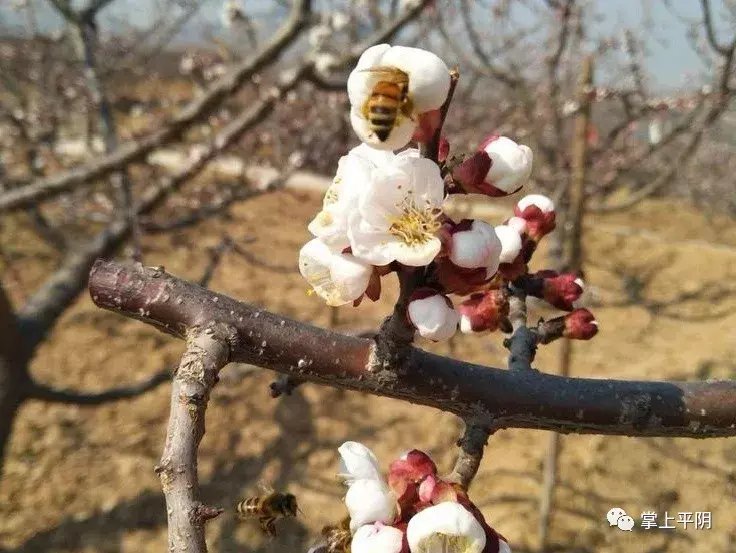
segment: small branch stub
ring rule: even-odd
[[[487,441],[492,431],[489,427],[465,421],[466,424],[463,436],[458,440],[457,445],[459,449],[458,457],[452,471],[447,478],[448,481],[457,483],[467,490],[479,469]]]

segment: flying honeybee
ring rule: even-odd
[[[411,118],[412,104],[408,95],[409,77],[405,72],[393,67],[379,67],[362,70],[376,74],[379,80],[375,84],[362,109],[362,115],[368,122],[370,129],[382,143],[386,140],[393,129],[400,121],[402,116]]]
[[[236,509],[238,516],[242,519],[249,519],[258,520],[261,528],[264,533],[270,536],[276,536],[275,522],[277,518],[296,517],[299,510],[295,496],[290,493],[282,493],[274,491],[272,488],[263,486],[264,491],[263,495],[247,498],[237,504]]]
[[[334,525],[327,525],[323,527],[321,533],[326,542],[327,548],[327,553],[350,553],[350,546],[352,538],[350,530],[350,518],[347,517],[340,522]]]

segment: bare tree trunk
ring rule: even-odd
[[[24,398],[25,385],[27,381],[27,356],[12,307],[1,285],[0,287],[0,475],[3,469],[6,447],[8,443],[17,411]]]
[[[583,220],[585,208],[585,184],[589,127],[591,114],[590,92],[593,84],[593,57],[587,57],[584,62],[580,77],[577,96],[580,107],[575,123],[572,157],[572,171],[568,194],[568,205],[564,241],[567,246],[564,250],[564,267],[566,271],[580,274],[582,270],[583,253],[582,245]],[[558,472],[558,462],[561,446],[561,435],[554,433],[550,435],[543,474],[543,486],[540,501],[539,537],[541,553],[548,551],[550,518],[554,507],[554,496]],[[572,355],[572,342],[568,339],[562,339],[559,375],[569,376]]]

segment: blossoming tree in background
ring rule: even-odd
[[[145,321],[187,340],[187,348],[174,378],[166,444],[158,469],[167,503],[170,550],[206,552],[204,523],[222,512],[199,501],[196,450],[203,435],[206,404],[221,367],[232,361],[253,363],[286,375],[275,389],[282,392],[307,380],[436,407],[460,416],[466,423],[454,468],[442,476],[429,456],[414,448],[390,464],[386,480],[374,455],[362,445],[351,441],[340,446],[341,475],[348,487],[345,500],[349,518],[341,523],[354,553],[508,553],[509,542],[490,526],[467,493],[491,432],[509,427],[621,435],[710,437],[736,434],[736,382],[681,383],[577,379],[547,375],[531,367],[537,347],[563,337],[588,340],[599,330],[593,314],[576,306],[584,287],[578,275],[544,270],[531,272],[528,265],[541,240],[555,228],[555,207],[549,198],[533,193],[520,198],[505,223],[452,219],[445,210],[445,200],[453,194],[481,194],[492,198],[519,193],[532,172],[532,150],[506,137],[493,135],[479,142],[477,152],[454,152],[442,130],[459,76],[431,52],[383,44],[366,49],[348,80],[351,124],[363,142],[341,159],[320,211],[308,225],[314,237],[299,252],[299,268],[314,293],[334,307],[378,298],[388,275],[396,273],[400,294],[393,311],[372,339],[347,336],[299,323],[185,282],[157,269],[98,260],[90,275],[89,289],[96,304]],[[508,370],[479,366],[433,355],[411,346],[417,334],[432,341],[448,340],[458,331],[475,334],[501,331],[507,334]],[[528,324],[527,300],[535,296],[567,314]],[[317,547],[338,551],[333,541]]]

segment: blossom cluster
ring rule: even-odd
[[[453,220],[442,207],[450,194],[482,194],[493,198],[519,192],[531,178],[533,157],[531,149],[505,136],[491,135],[479,143],[476,153],[450,156],[450,143],[442,136],[435,160],[424,156],[409,143],[427,144],[440,134],[443,117],[442,109],[451,86],[450,72],[442,60],[432,53],[420,49],[383,44],[366,49],[348,79],[351,124],[363,143],[340,159],[335,177],[324,197],[322,208],[307,226],[314,238],[300,250],[299,269],[313,290],[331,306],[360,303],[365,296],[375,301],[381,294],[381,278],[389,273],[422,272],[422,278],[407,300],[406,319],[420,335],[434,341],[450,339],[458,329],[468,334],[508,329],[510,284],[524,286],[528,295],[537,296],[556,308],[571,312],[562,319],[565,337],[587,339],[597,332],[597,323],[588,310],[575,308],[584,286],[577,276],[546,271],[530,274],[528,264],[541,239],[555,228],[555,206],[549,198],[534,193],[518,200],[513,215],[500,226],[478,219]]]
[[[348,487],[345,502],[350,518],[350,529],[352,534],[351,553],[432,553],[436,552],[467,553],[512,553],[506,541],[489,525],[461,486],[443,480],[437,473],[437,467],[429,456],[418,450],[411,450],[390,464],[387,479],[383,477],[375,455],[365,445],[355,442],[346,442],[338,450],[341,456],[340,476]]]

